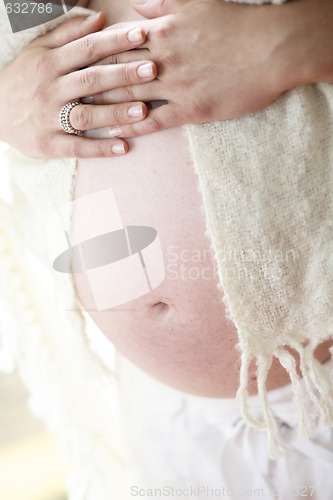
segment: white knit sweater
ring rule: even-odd
[[[289,92],[267,109],[255,115],[236,120],[187,127],[194,162],[203,198],[208,233],[216,258],[220,281],[229,315],[237,327],[242,361],[239,395],[244,417],[255,426],[268,430],[271,457],[281,453],[274,417],[266,398],[265,381],[273,355],[278,358],[290,375],[299,412],[300,434],[308,435],[317,415],[310,419],[304,410],[303,395],[293,358],[286,349],[288,345],[300,354],[302,375],[305,379],[307,391],[314,400],[321,422],[333,423],[332,381],[313,358],[313,352],[318,343],[333,337],[333,144],[331,127],[333,122],[333,86],[316,84]],[[114,370],[92,348],[85,334],[85,319],[77,307],[70,276],[50,272],[43,228],[45,214],[71,200],[76,160],[31,160],[7,147],[0,162],[9,166],[13,199],[11,204],[0,203],[0,267],[2,291],[12,311],[14,330],[2,330],[0,360],[4,369],[14,361],[19,368],[30,390],[32,407],[59,436],[76,467],[69,484],[70,500],[123,498],[114,478],[126,481],[126,451],[121,434],[121,422],[116,403],[117,385],[109,382]],[[0,3],[0,63],[3,67],[32,39],[61,22],[63,18],[15,35],[11,34],[2,3]],[[263,422],[253,419],[247,408],[248,367],[253,358],[258,365],[258,386],[264,417]],[[74,9],[70,15],[89,12],[83,9]],[[119,471],[110,478],[108,469]]]

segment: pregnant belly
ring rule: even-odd
[[[82,303],[89,311],[94,320],[120,352],[145,371],[165,382],[180,389],[198,394],[214,396],[234,394],[238,381],[238,354],[235,349],[237,337],[234,327],[226,318],[221,292],[217,289],[218,281],[209,241],[205,235],[205,225],[201,196],[197,187],[197,179],[188,154],[187,139],[181,130],[171,130],[151,136],[136,139],[131,144],[131,151],[127,156],[108,159],[85,159],[79,161],[75,194],[76,198],[111,188],[124,226],[149,226],[156,229],[161,245],[165,270],[165,278],[159,286],[143,296],[103,311],[96,311],[89,284],[85,276],[76,274],[76,286]],[[80,210],[74,210],[73,230],[86,223]],[[113,214],[103,212],[102,217],[110,218]],[[110,296],[116,283],[110,282]]]
[[[161,244],[165,269],[165,278],[159,286],[138,298],[102,311],[97,311],[86,275],[77,274],[75,278],[79,298],[103,332],[123,355],[146,372],[166,383],[183,391],[211,397],[233,397],[238,387],[239,373],[239,355],[236,349],[237,335],[234,325],[227,319],[209,241],[205,233],[205,224],[201,195],[198,189],[198,182],[188,151],[187,138],[181,130],[174,129],[153,135],[136,139],[131,143],[131,152],[123,157],[108,159],[84,159],[79,161],[75,194],[77,198],[111,188],[124,226],[149,226],[155,228]],[[268,387],[273,388],[288,382],[287,377],[279,365],[275,364],[271,370]],[[88,223],[83,212],[77,209],[73,216],[73,230]],[[110,281],[107,285],[105,295],[114,295],[114,287],[118,285]],[[106,222],[115,215],[105,210],[100,215]],[[255,392],[255,376],[253,372],[253,384],[249,392]]]

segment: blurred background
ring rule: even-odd
[[[66,469],[62,460],[53,436],[46,430],[42,422],[32,416],[28,407],[28,394],[17,373],[13,372],[9,374],[0,374],[0,498],[4,500],[66,500],[65,486]]]
[[[66,500],[65,486],[66,469],[59,452],[54,438],[45,428],[42,422],[32,416],[28,406],[28,394],[18,374],[9,360],[3,359],[0,346],[0,362],[1,368],[5,373],[0,373],[0,500]],[[8,185],[8,174],[4,166],[0,164],[0,197],[4,199],[9,198]],[[1,326],[10,328],[7,322],[5,306],[0,302],[0,320]],[[0,153],[5,146],[0,143]]]

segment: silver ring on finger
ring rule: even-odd
[[[80,136],[83,134],[83,130],[79,130],[74,128],[71,124],[70,119],[70,114],[73,108],[81,104],[79,101],[72,101],[63,106],[61,110],[59,119],[61,128],[68,134],[72,134]]]

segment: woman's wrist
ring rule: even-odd
[[[275,21],[281,35],[281,39],[276,51],[277,70],[279,83],[282,91],[306,84],[333,81],[332,51],[333,47],[333,12],[331,0],[295,0],[275,9],[277,14]]]

